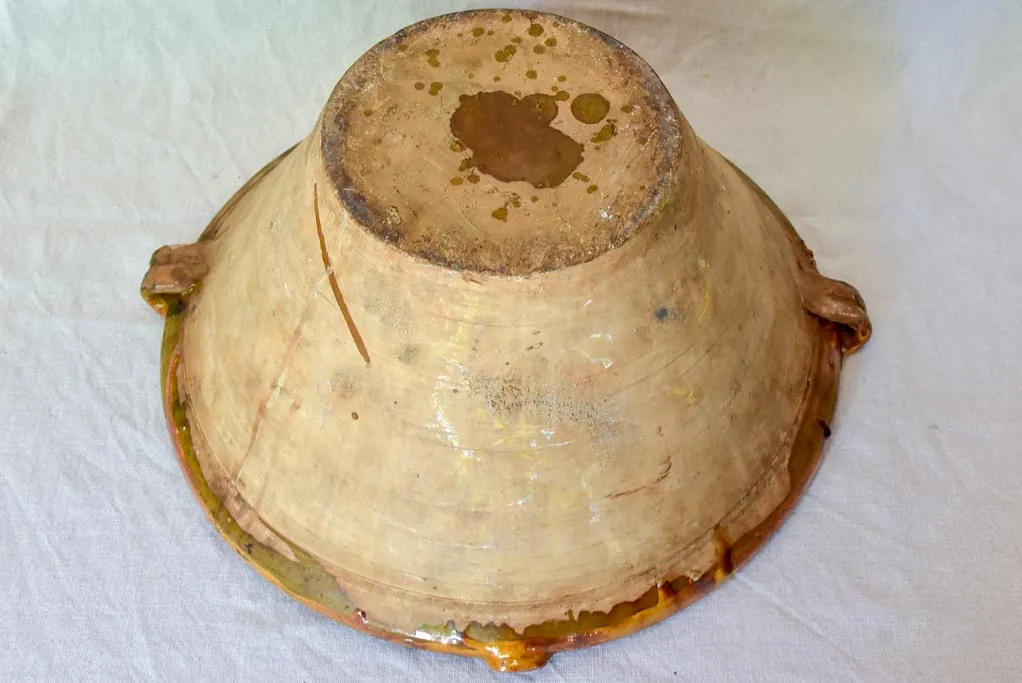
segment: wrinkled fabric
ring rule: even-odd
[[[653,628],[607,645],[555,656],[545,669],[518,679],[545,681],[1022,681],[1022,300],[1022,5],[1013,0],[552,1],[524,5],[568,15],[607,31],[641,53],[661,75],[699,135],[749,173],[779,203],[816,254],[822,273],[855,283],[869,305],[876,337],[846,364],[833,435],[820,473],[788,523],[754,560],[711,596]],[[477,661],[416,651],[369,638],[317,615],[270,586],[232,552],[209,524],[182,477],[165,430],[157,383],[162,323],[136,292],[151,252],[160,245],[192,241],[234,190],[271,158],[308,133],[337,78],[370,45],[415,20],[465,7],[441,0],[311,3],[127,0],[0,0],[0,680],[173,681],[508,680]]]

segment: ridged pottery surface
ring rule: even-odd
[[[495,10],[448,15],[416,24],[370,49],[340,80],[309,137],[264,168],[227,204],[196,243],[157,250],[142,287],[145,298],[167,316],[163,383],[168,419],[185,473],[218,529],[261,573],[310,606],[368,633],[416,646],[482,657],[497,669],[540,666],[553,652],[616,638],[667,616],[727,577],[775,530],[811,478],[830,427],[841,357],[867,340],[870,327],[862,301],[851,286],[824,278],[782,214],[751,181],[696,136],[651,68],[617,41],[571,20],[544,14]]]

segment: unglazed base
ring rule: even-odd
[[[729,539],[719,528],[715,534],[716,562],[697,579],[681,576],[649,586],[645,592],[604,612],[583,611],[560,620],[549,620],[516,630],[504,625],[472,623],[460,631],[450,624],[424,624],[413,632],[383,627],[347,596],[336,581],[317,561],[292,543],[289,547],[295,557],[290,560],[249,533],[229,512],[204,478],[193,445],[186,408],[180,401],[177,378],[181,363],[179,342],[189,291],[179,295],[155,293],[151,287],[143,294],[154,308],[166,316],[161,365],[164,404],[169,430],[184,474],[210,520],[235,551],[269,581],[310,608],[355,629],[386,640],[428,650],[481,658],[496,671],[522,671],[540,667],[556,652],[593,645],[623,637],[672,615],[718,586],[754,555],[780,526],[804,492],[819,466],[835,406],[842,355],[857,348],[869,338],[868,319],[862,330],[819,317],[819,333],[815,342],[815,360],[793,431],[788,468],[790,488],[783,500],[756,526],[736,539]],[[782,213],[756,185],[739,171],[743,179],[781,220],[805,275],[818,278],[812,257]],[[230,201],[205,230],[198,244],[219,234],[221,218],[292,150],[287,151],[254,176]],[[807,298],[812,299],[813,285],[809,284]]]

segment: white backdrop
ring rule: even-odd
[[[136,295],[149,255],[159,245],[193,240],[215,211],[250,174],[310,130],[334,82],[369,45],[419,18],[467,7],[442,0],[284,2],[228,0],[0,0],[0,680],[213,680],[888,681],[1022,680],[1022,214],[1022,4],[1015,0],[703,0],[553,0],[529,5],[571,16],[609,32],[633,47],[657,69],[699,134],[746,170],[783,208],[817,255],[823,273],[856,283],[869,305],[877,336],[847,363],[833,436],[821,472],[789,523],[753,562],[713,595],[656,627],[610,645],[554,656],[546,670],[516,679],[492,674],[479,662],[409,650],[358,634],[312,613],[259,578],[216,536],[182,478],[165,431],[157,387],[161,321]]]

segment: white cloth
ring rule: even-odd
[[[614,643],[554,657],[536,681],[1022,681],[1022,277],[1022,5],[1016,0],[736,0],[710,2],[551,0],[533,5],[596,25],[632,46],[658,70],[699,135],[750,173],[789,215],[828,275],[855,283],[868,303],[877,335],[845,368],[834,431],[822,469],[790,521],[751,563],[713,595],[653,628]],[[318,616],[259,578],[214,532],[184,482],[166,434],[157,387],[161,321],[136,294],[151,251],[164,244],[191,241],[235,189],[262,165],[310,130],[332,86],[354,59],[378,40],[415,20],[463,7],[443,0],[305,3],[141,0],[0,0],[0,680],[505,680],[475,660],[415,651],[370,638]]]

